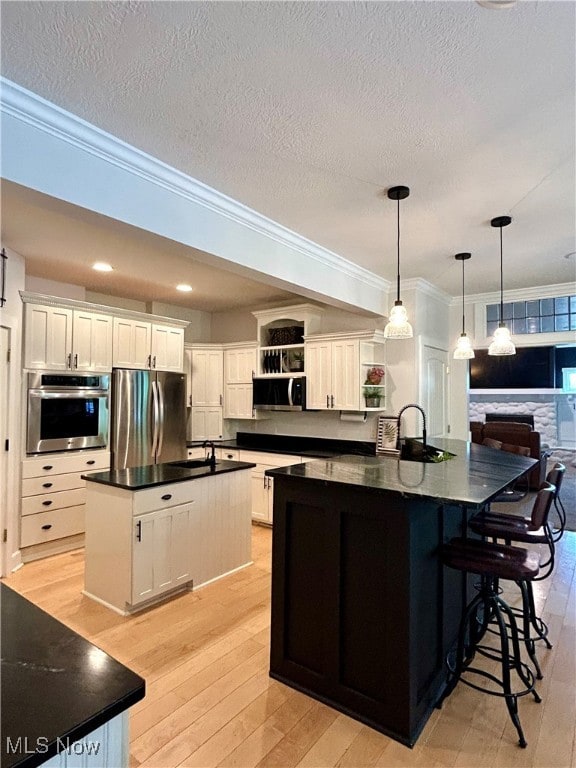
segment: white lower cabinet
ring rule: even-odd
[[[85,594],[125,615],[145,607],[160,598],[186,586],[195,588],[251,564],[251,539],[250,472],[246,469],[134,491],[91,482],[86,486]]]
[[[256,522],[264,523],[269,525],[273,524],[273,478],[265,476],[266,470],[301,463],[301,457],[297,455],[282,454],[240,449],[239,454],[239,460],[257,464],[252,470],[252,519]]]
[[[190,552],[191,544],[192,518],[194,511],[194,504],[190,503],[159,511],[137,516],[133,522],[133,566],[132,603],[136,604],[193,580]]]
[[[20,544],[23,562],[26,562],[83,545],[79,535],[84,533],[85,485],[82,475],[94,471],[106,470],[110,464],[110,454],[106,451],[95,450],[82,452],[73,451],[27,458],[22,461],[22,487]]]

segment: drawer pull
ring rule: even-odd
[[[45,506],[50,506],[53,502],[52,500],[47,500],[41,503]]]
[[[48,471],[53,469],[53,466],[51,465],[46,465],[42,467],[43,470]]]
[[[41,527],[43,531],[44,530],[48,530],[52,528],[52,524],[46,524]]]
[[[97,462],[94,460],[89,460],[85,463],[88,465],[93,465]]]
[[[46,488],[50,488],[54,485],[50,482],[48,482],[41,485],[43,486],[41,487]]]
[[[166,500],[166,501],[171,499],[172,498],[172,494],[164,494],[161,498],[163,499],[161,500]]]

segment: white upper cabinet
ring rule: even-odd
[[[182,372],[184,363],[184,328],[152,323],[139,320],[120,318],[114,318],[114,326],[113,363],[114,367],[120,367]]]
[[[152,324],[151,333],[151,367],[156,370],[167,371],[175,371],[179,372],[183,370],[184,360],[184,329],[158,324]]]
[[[29,369],[96,371],[110,371],[112,366],[112,317],[88,311],[27,303],[25,307],[25,341],[24,366]]]
[[[114,367],[149,369],[182,372],[184,365],[184,328],[189,324],[183,321],[74,300],[21,292],[24,308],[25,331],[24,348],[24,368],[58,371],[74,371],[109,372]]]
[[[224,350],[225,380],[226,384],[238,384],[251,382],[252,378],[256,371],[257,359],[257,355],[256,344],[250,346],[234,348],[228,348]]]
[[[223,383],[224,379],[223,356],[223,350],[221,346],[206,346],[204,347],[192,347],[192,368],[191,372],[192,386],[192,406],[223,406]]]
[[[307,409],[352,411],[367,410],[383,410],[385,406],[385,389],[384,380],[376,386],[367,380],[370,371],[374,369],[384,370],[384,341],[382,333],[378,331],[367,331],[342,334],[332,334],[306,338],[305,346],[307,385]],[[378,405],[367,407],[366,403],[369,396],[373,398],[367,402],[378,402]]]

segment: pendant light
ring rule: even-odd
[[[407,314],[400,298],[400,200],[407,198],[410,193],[410,189],[405,186],[396,186],[388,189],[387,195],[390,200],[397,200],[397,298],[389,316],[389,321],[386,325],[384,331],[384,337],[388,339],[405,339],[414,337],[412,327],[407,319]]]
[[[494,333],[494,338],[488,349],[488,354],[492,356],[499,356],[512,355],[516,354],[515,346],[511,339],[509,330],[504,323],[503,302],[503,258],[502,231],[503,227],[508,226],[512,220],[510,216],[500,216],[491,219],[491,226],[500,229],[500,298],[499,321],[498,327]]]
[[[465,261],[471,258],[471,253],[457,253],[454,258],[457,260],[462,262],[462,332],[458,340],[456,348],[453,355],[454,359],[469,359],[474,358],[475,354],[469,338],[466,334],[465,329],[465,284],[464,279]]]

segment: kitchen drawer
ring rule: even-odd
[[[48,511],[54,509],[58,509],[80,505],[85,503],[86,492],[84,487],[70,490],[66,490],[58,492],[26,497],[22,498],[22,515],[30,515]]]
[[[187,448],[187,459],[204,459],[207,452],[206,448],[200,447]]]
[[[133,514],[135,515],[163,509],[194,500],[198,494],[198,489],[193,490],[194,483],[183,483],[174,483],[134,492],[133,507]],[[201,482],[200,479],[195,482]]]
[[[217,458],[221,460],[240,461],[240,453],[239,449],[229,448],[216,448],[216,454]]]
[[[242,461],[276,467],[288,466],[301,463],[301,457],[298,455],[280,454],[240,449],[240,460]]]
[[[85,487],[85,482],[81,477],[81,473],[69,473],[47,477],[35,477],[22,480],[22,496],[25,497],[50,494],[56,492]]]
[[[110,453],[105,451],[83,453],[69,452],[55,456],[48,454],[36,458],[22,460],[22,475],[23,479],[34,477],[42,477],[60,474],[109,468],[110,462]]]
[[[21,522],[21,547],[25,547],[70,536],[84,532],[84,505],[76,506],[22,517]]]

